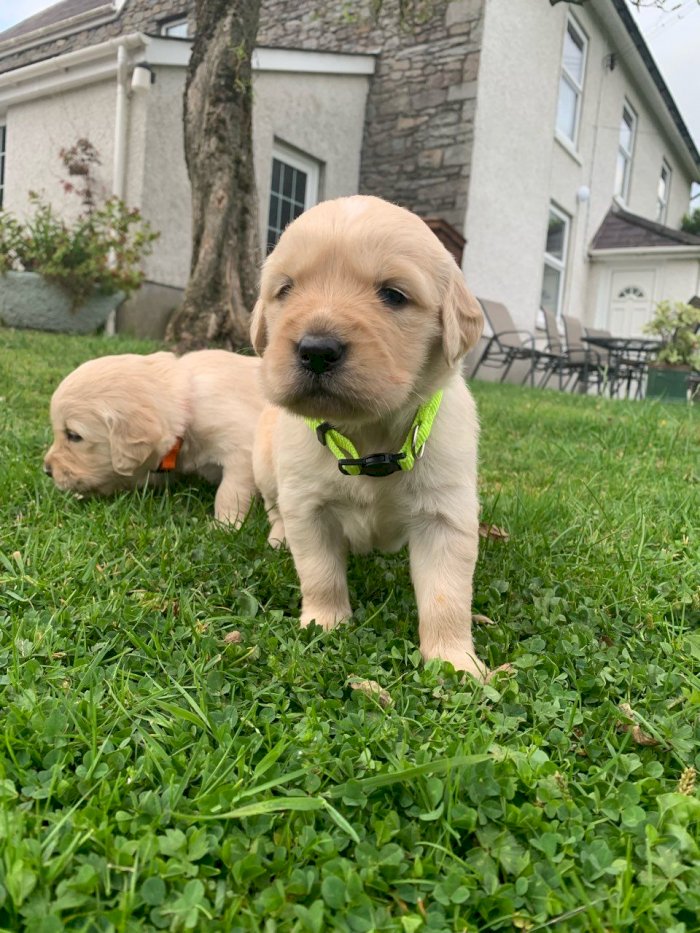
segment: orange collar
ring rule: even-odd
[[[177,458],[183,443],[183,438],[177,437],[175,442],[168,452],[164,456],[160,462],[156,471],[157,472],[167,472],[175,470],[177,463]]]

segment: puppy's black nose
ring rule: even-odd
[[[45,461],[43,465],[43,469],[44,473],[50,477],[52,477],[52,468],[50,464],[46,461]]]
[[[336,367],[342,359],[345,353],[346,345],[331,335],[318,335],[310,334],[302,337],[297,346],[298,357],[303,367],[317,375],[325,373]]]

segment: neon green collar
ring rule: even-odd
[[[340,472],[346,475],[364,475],[376,477],[387,476],[395,472],[412,470],[416,461],[421,458],[442,400],[444,390],[439,390],[425,403],[418,408],[407,437],[399,452],[395,453],[378,453],[360,457],[352,441],[333,428],[330,423],[321,419],[304,419],[310,428],[315,431],[320,442],[330,450],[337,459]]]

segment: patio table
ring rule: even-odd
[[[655,357],[663,342],[656,338],[622,337],[596,335],[583,337],[584,341],[594,347],[603,350],[607,353],[610,373],[610,395],[615,395],[619,383],[626,381],[626,397],[630,398],[631,384],[634,379],[637,383],[635,398],[643,398],[645,386],[644,377],[646,376],[649,360]]]

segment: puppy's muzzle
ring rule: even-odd
[[[326,374],[337,368],[344,358],[346,350],[346,345],[336,338],[327,334],[308,334],[303,336],[297,345],[297,353],[300,364],[303,369],[316,375]]]
[[[44,461],[43,468],[44,473],[48,476],[51,477],[53,476],[53,470],[51,465],[48,461]]]

